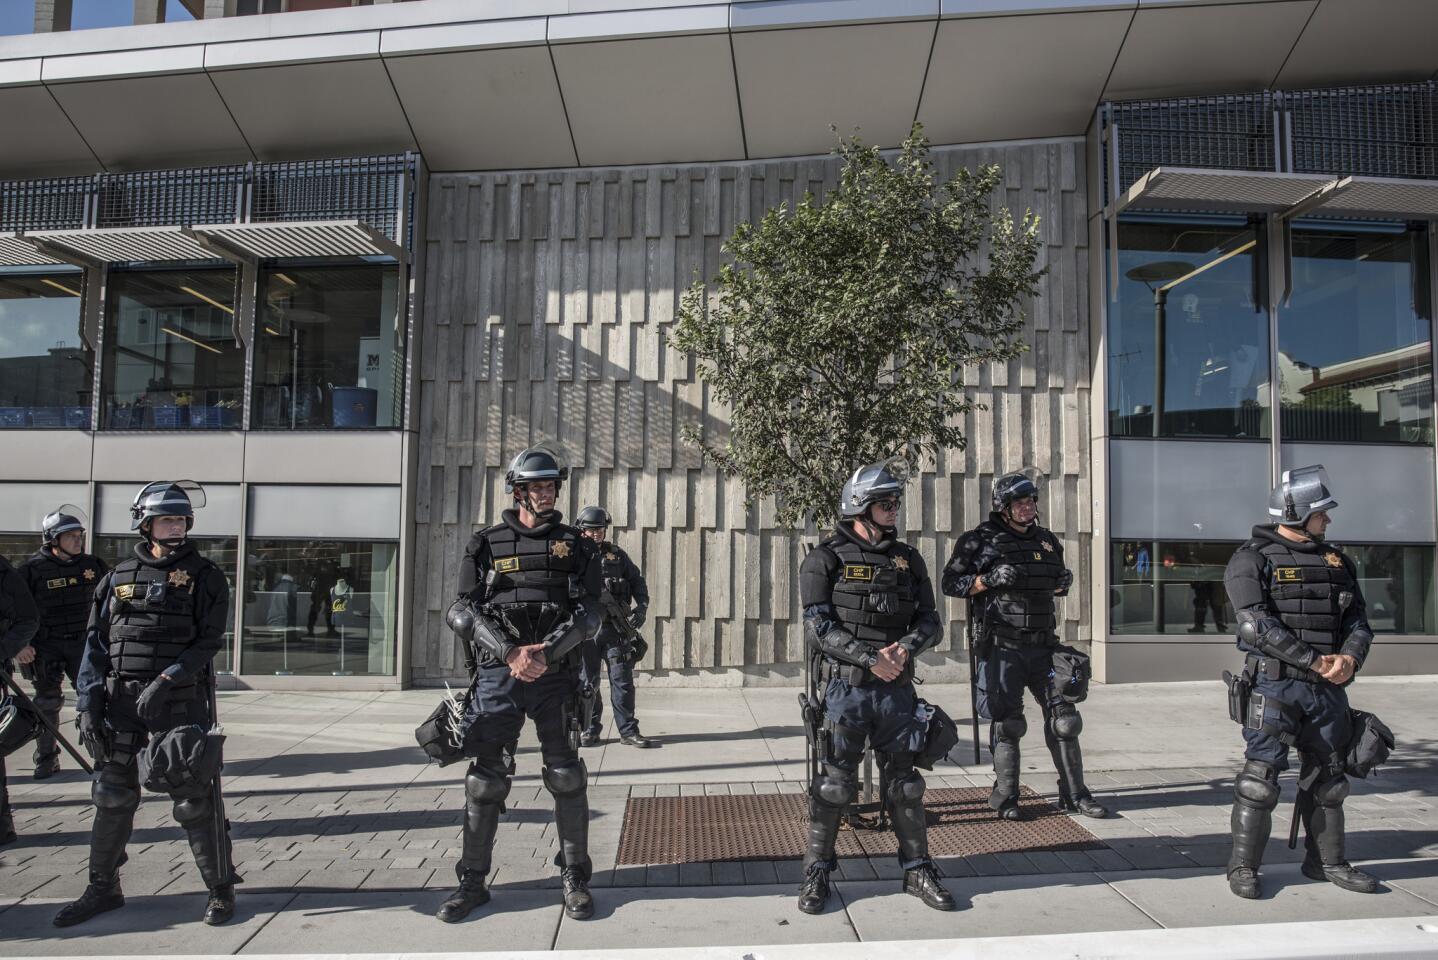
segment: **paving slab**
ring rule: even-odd
[[[957,910],[945,913],[926,907],[919,898],[903,893],[894,882],[835,883],[859,937],[865,941],[993,936],[1152,928],[1159,925],[1092,873],[1070,873],[1044,876],[982,877],[944,880],[957,902]]]
[[[476,910],[465,921],[449,925],[433,916],[448,892],[432,890],[299,894],[241,950],[246,954],[319,954],[340,950],[358,950],[366,953],[467,952],[490,945],[513,950],[548,950],[553,945],[562,907],[552,891],[497,890],[491,903]]]
[[[555,949],[687,948],[755,943],[788,944],[852,942],[858,938],[837,896],[822,915],[808,916],[796,910],[796,889],[790,885],[743,886],[610,888],[596,893],[595,916],[587,921],[562,920]]]
[[[291,894],[239,895],[236,916],[229,924],[211,928],[200,921],[207,897],[200,893],[128,898],[125,908],[102,914],[79,926],[62,929],[54,927],[51,919],[66,900],[34,898],[5,909],[0,927],[0,956],[141,956],[203,953],[234,954],[292,899]]]
[[[1386,884],[1438,906],[1438,859],[1425,857],[1420,858],[1365,864],[1363,869],[1373,874]]]
[[[1277,864],[1261,868],[1263,897],[1250,901],[1231,894],[1223,870],[1170,870],[1144,874],[1100,874],[1112,887],[1164,927],[1179,927],[1266,923],[1303,920],[1330,920],[1424,915],[1433,911],[1434,904],[1398,889],[1387,888],[1369,896],[1343,890],[1330,883],[1309,880],[1301,875],[1298,864]]]

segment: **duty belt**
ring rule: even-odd
[[[826,656],[820,657],[823,668],[820,679],[820,686],[826,686],[829,679],[840,677],[844,679],[853,687],[909,682],[914,679],[914,661],[912,657],[907,661],[900,676],[893,681],[883,681],[867,668]]]
[[[115,674],[111,674],[106,677],[105,688],[108,695],[112,697],[120,697],[137,698],[155,678],[148,679],[128,677]],[[171,700],[187,700],[193,697],[195,683],[180,684],[172,682]]]
[[[1263,676],[1271,680],[1291,679],[1311,683],[1321,682],[1323,678],[1311,670],[1299,668],[1277,659],[1250,653],[1246,659],[1245,670],[1254,676]]]

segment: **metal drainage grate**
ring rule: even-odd
[[[805,794],[766,794],[632,798],[628,799],[617,859],[619,866],[731,861],[799,859],[803,853],[807,824],[807,800]],[[933,856],[965,856],[1015,851],[1067,851],[1105,848],[1103,842],[1026,787],[1020,801],[1028,819],[1019,822],[999,821],[988,806],[988,788],[938,788],[925,793],[929,817],[929,844]],[[895,855],[897,848],[892,831],[854,831],[846,826],[840,833],[836,847],[838,857],[878,857]]]

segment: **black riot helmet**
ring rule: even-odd
[[[189,480],[168,481],[163,480],[149,483],[138,492],[131,506],[132,530],[138,530],[147,541],[151,540],[148,522],[157,517],[185,517],[187,531],[193,527],[194,509],[205,505],[206,500],[203,488],[197,482]],[[183,543],[182,538],[178,540],[157,541],[173,550]]]
[[[1015,501],[1027,498],[1037,499],[1039,494],[1041,474],[1036,468],[1028,467],[1020,471],[1003,475],[994,480],[991,497],[991,505],[994,512],[1011,517],[1009,510]],[[1033,522],[1037,522],[1037,515]]]
[[[536,446],[523,449],[513,458],[505,475],[505,489],[507,493],[518,493],[527,508],[537,515],[543,515],[534,510],[529,497],[528,484],[533,481],[552,480],[556,483],[556,495],[569,476],[569,469],[560,453],[547,446]]]
[[[597,505],[590,505],[583,508],[578,514],[575,520],[575,526],[583,530],[588,529],[601,529],[611,527],[611,516],[605,509]]]
[[[0,701],[0,759],[19,750],[23,745],[36,737],[41,725],[38,715],[31,705],[22,703],[17,699],[7,694]]]
[[[902,458],[896,457],[887,460],[862,466],[855,470],[842,489],[839,507],[840,516],[845,519],[854,519],[868,515],[871,504],[889,498],[901,498],[908,475],[908,462]],[[891,526],[883,529],[892,530]]]
[[[73,504],[66,503],[44,516],[41,525],[42,541],[45,546],[54,546],[61,534],[74,531],[84,532],[87,528],[84,511],[79,507]]]
[[[1279,484],[1273,488],[1269,498],[1268,515],[1277,523],[1284,526],[1303,528],[1313,513],[1335,509],[1339,504],[1332,494],[1332,489],[1324,465],[1318,464],[1296,468],[1282,472]]]

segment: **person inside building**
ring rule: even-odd
[[[1056,598],[1067,594],[1073,579],[1057,537],[1038,523],[1038,482],[1031,472],[1021,472],[998,477],[993,484],[989,519],[959,537],[941,578],[942,591],[949,596],[973,599],[969,615],[975,618],[979,636],[975,680],[980,717],[990,720],[990,745],[996,778],[989,803],[1002,820],[1020,820],[1020,741],[1027,730],[1023,697],[1027,688],[1042,709],[1044,736],[1058,774],[1059,805],[1064,809],[1100,819],[1108,814],[1085,785],[1079,739],[1083,720],[1072,700],[1053,682],[1057,655],[1072,653],[1059,646]]]
[[[34,704],[51,722],[40,727],[33,754],[35,780],[47,779],[60,769],[60,749],[48,727],[58,728],[64,700],[63,686],[67,679],[72,689],[76,684],[84,648],[85,630],[95,590],[109,568],[101,559],[85,552],[86,528],[82,509],[67,503],[46,515],[41,522],[42,545],[17,568],[41,613],[40,627],[33,641],[35,657],[24,671],[34,682]]]
[[[603,587],[603,624],[593,641],[585,644],[585,672],[593,693],[593,708],[581,742],[584,747],[599,744],[603,711],[599,688],[601,662],[607,665],[612,705],[622,744],[642,748],[649,748],[653,742],[641,734],[635,712],[634,663],[643,656],[645,644],[637,632],[646,620],[649,596],[644,576],[625,551],[607,538],[612,519],[608,511],[597,505],[584,507],[576,517],[576,525],[598,547]]]
[[[172,800],[174,819],[184,828],[199,874],[209,892],[203,918],[210,925],[223,924],[234,916],[236,876],[229,835],[215,784],[220,757],[205,732],[213,726],[213,659],[222,647],[228,619],[229,584],[220,568],[199,554],[189,536],[195,520],[194,507],[204,505],[204,490],[194,482],[161,480],[143,486],[131,504],[131,527],[141,538],[133,553],[102,578],[94,594],[77,688],[77,709],[81,741],[96,759],[97,771],[91,792],[94,805],[87,887],[78,899],[61,908],[53,924],[66,928],[126,904],[119,877],[140,799],[142,751],[149,772],[169,771],[163,783]],[[176,754],[193,758],[193,764],[164,765],[165,759]]]
[[[466,546],[460,564],[458,599],[451,607],[446,622],[474,653],[477,666],[464,722],[466,754],[472,759],[466,776],[462,855],[456,869],[460,885],[438,909],[439,920],[457,922],[488,901],[493,846],[514,770],[514,747],[526,717],[534,722],[540,743],[543,784],[553,797],[565,915],[586,920],[594,911],[589,885],[592,867],[588,852],[587,770],[570,737],[571,724],[576,723],[582,670],[582,646],[593,637],[600,624],[600,565],[593,542],[563,520],[555,501],[570,472],[556,452],[542,446],[521,450],[505,473],[505,489],[513,499],[498,523],[477,532]]]

